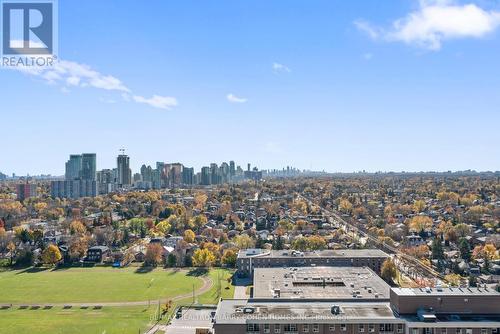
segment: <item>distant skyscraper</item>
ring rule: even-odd
[[[75,155],[70,155],[70,157],[65,166],[65,179],[68,180],[73,180],[78,179],[81,177],[82,167],[82,155],[77,155],[73,154]]]
[[[194,183],[194,168],[192,168],[184,167],[182,173],[182,183],[185,185],[193,185]]]
[[[217,164],[215,163],[211,163],[210,165],[211,183],[209,184],[220,184],[220,178],[221,180],[219,169]]]
[[[96,173],[97,177],[97,181],[98,193],[101,194],[106,194],[112,191],[114,191],[115,187],[115,180],[113,171],[110,169],[104,169]]]
[[[94,153],[83,153],[81,157],[82,161],[81,179],[84,180],[95,181],[96,179],[96,154]]]
[[[142,181],[147,182],[153,182],[153,170],[151,166],[142,165],[141,170],[141,175]]]
[[[231,178],[235,176],[236,172],[235,163],[234,161],[230,161],[229,166],[230,172],[230,176]]]
[[[164,173],[165,163],[163,162],[156,162],[156,171],[154,174],[154,178],[153,183],[156,188],[161,188],[166,186],[165,178],[164,177]]]
[[[129,158],[128,156],[124,154],[120,154],[117,158],[117,169],[118,173],[117,178],[117,183],[121,186],[127,186],[131,184],[131,172],[129,163]]]
[[[211,183],[211,178],[210,167],[202,167],[201,170],[201,184],[204,185],[210,185]]]
[[[52,197],[67,198],[94,197],[98,194],[98,189],[96,179],[97,175],[96,170],[96,153],[84,153],[80,155],[70,155],[70,159],[66,162],[65,169],[65,181],[51,181],[51,193]],[[99,177],[104,178],[101,174]]]
[[[171,163],[170,166],[169,174],[168,176],[170,185],[173,187],[180,185],[182,182],[182,177],[183,165],[180,163]]]
[[[220,167],[219,170],[220,183],[227,183],[230,177],[230,169],[229,165],[225,162],[223,162]]]

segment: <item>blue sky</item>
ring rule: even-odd
[[[500,32],[500,2],[484,0],[475,2],[392,0],[326,1],[270,0],[242,1],[197,1],[65,0],[59,2],[59,58],[64,61],[57,69],[36,73],[0,69],[1,122],[3,131],[1,146],[0,172],[17,174],[62,173],[69,153],[97,152],[99,169],[115,167],[118,149],[123,147],[130,156],[134,172],[144,163],[153,165],[156,161],[179,162],[198,168],[209,163],[234,160],[243,166],[248,162],[261,168],[277,168],[288,165],[326,171],[493,170],[500,170]]]

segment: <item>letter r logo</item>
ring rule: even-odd
[[[41,55],[46,54],[48,55],[53,53],[53,39],[54,35],[53,28],[53,4],[49,2],[2,2],[2,50],[4,55]]]

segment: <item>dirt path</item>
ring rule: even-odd
[[[158,299],[151,299],[153,300],[139,301],[108,302],[93,302],[87,303],[83,302],[75,303],[71,302],[65,303],[46,303],[26,304],[22,303],[10,304],[0,304],[0,307],[4,306],[17,307],[25,307],[27,308],[38,307],[42,308],[47,307],[65,307],[69,308],[76,307],[87,307],[91,308],[98,307],[109,307],[132,306],[144,306],[155,305],[158,303]],[[195,291],[195,296],[198,296],[204,293],[209,291],[212,287],[213,283],[209,276],[202,276],[203,285],[199,289]],[[192,293],[185,293],[187,294],[180,295],[170,298],[161,298],[159,303],[166,303],[168,300],[177,301],[185,299],[192,297]]]

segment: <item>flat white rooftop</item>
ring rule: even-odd
[[[350,300],[377,299],[389,299],[389,293],[390,287],[375,273],[370,269],[366,267],[288,267],[286,268],[256,268],[254,271],[254,280],[253,299],[279,299],[283,300],[292,299],[325,300],[342,300],[346,301]]]

